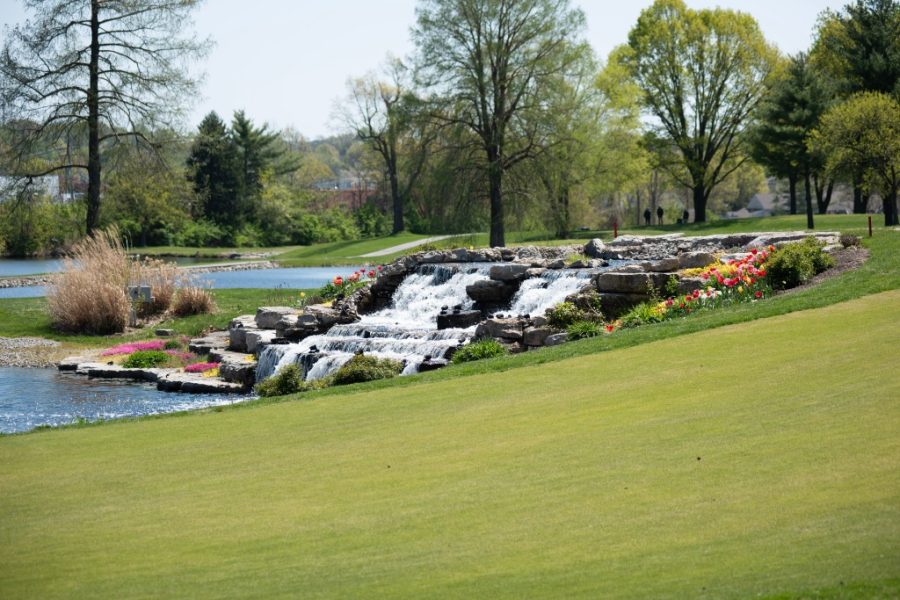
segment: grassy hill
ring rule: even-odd
[[[289,596],[318,597],[736,597],[807,594],[813,597],[893,597],[900,593],[900,441],[900,381],[893,374],[900,331],[900,291],[889,291],[837,304],[508,371],[437,380],[426,378],[382,389],[362,388],[312,400],[0,438],[0,597],[52,597]]]

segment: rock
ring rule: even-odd
[[[651,285],[657,290],[664,290],[669,277],[671,273],[620,273],[607,272],[599,274],[596,280],[597,290],[602,293],[633,294],[648,294]]]
[[[708,252],[683,252],[677,256],[678,265],[677,269],[682,269],[701,268],[716,262],[716,255]]]
[[[702,278],[696,277],[682,277],[678,283],[678,293],[681,295],[689,294],[696,290],[703,290],[708,284]]]
[[[420,363],[418,370],[420,373],[437,370],[446,366],[449,364],[449,360],[441,358],[431,358]]]
[[[563,333],[558,333],[547,336],[544,341],[544,346],[552,346],[559,345],[566,342],[568,339],[568,333],[562,332]]]
[[[566,268],[566,264],[565,260],[561,259],[557,259],[547,263],[547,268],[555,270]]]
[[[285,315],[276,323],[275,328],[276,331],[282,331],[297,326],[298,317],[293,315]]]
[[[258,354],[262,347],[269,344],[277,336],[276,331],[265,329],[267,330],[251,330],[247,332],[245,337],[246,343],[246,351],[249,353]]]
[[[198,354],[207,354],[216,349],[224,349],[230,347],[230,332],[224,331],[217,331],[209,334],[204,337],[190,340],[188,348],[191,352]]]
[[[311,306],[306,309],[305,314],[313,316],[320,330],[326,329],[339,322],[344,323],[353,321],[347,321],[342,317],[343,311],[325,307],[317,306]]]
[[[258,307],[255,318],[256,326],[262,329],[275,329],[276,325],[281,318],[285,316],[298,314],[298,310],[294,308],[282,306],[276,306],[272,307]]]
[[[593,261],[586,261],[581,259],[577,259],[570,264],[569,263],[568,268],[576,269],[593,268]]]
[[[555,333],[550,327],[529,327],[524,330],[523,342],[527,346],[535,347],[538,346],[544,346],[546,338]]]
[[[670,257],[650,262],[645,262],[641,265],[647,272],[671,272],[679,269],[679,258]]]
[[[467,328],[477,324],[482,320],[482,313],[477,310],[469,310],[457,312],[447,312],[439,314],[437,318],[437,329],[440,330],[454,328]]]
[[[529,268],[525,274],[525,278],[528,279],[542,276],[546,272],[547,268]]]
[[[475,332],[475,338],[489,337],[512,341],[518,341],[523,338],[524,320],[516,318],[508,319],[495,319],[497,318],[484,321],[477,326]]]
[[[650,297],[644,294],[606,293],[601,293],[600,297],[602,314],[608,319],[614,319],[620,317],[636,305],[648,300]]]
[[[603,241],[598,238],[594,238],[585,245],[583,251],[584,254],[592,258],[601,258],[606,247]]]
[[[524,264],[509,263],[496,265],[491,267],[489,274],[490,280],[506,282],[519,281],[524,280],[526,272],[529,270],[529,266]]]
[[[466,292],[469,297],[483,307],[490,306],[496,306],[508,304],[510,300],[517,290],[518,286],[505,282],[490,280],[480,281],[466,287]]]
[[[544,316],[532,316],[530,319],[531,326],[536,327],[542,327],[548,324],[548,319]]]
[[[178,391],[186,393],[243,393],[249,391],[243,384],[228,382],[221,379],[209,377],[205,377],[200,374],[178,372],[161,377],[157,382],[157,389],[164,391]]]
[[[166,328],[159,328],[155,330],[155,335],[159,337],[172,337],[174,334],[174,330]]]
[[[501,343],[506,349],[510,354],[516,354],[521,353],[527,351],[527,347],[523,343],[519,341],[514,341],[510,342],[501,340]]]
[[[256,324],[254,315],[243,315],[233,319],[230,323],[228,331],[229,337],[229,343],[227,347],[236,352],[246,352],[246,344],[245,335],[248,328],[255,328]]]
[[[255,381],[256,361],[247,361],[242,358],[238,360],[226,360],[221,362],[219,368],[219,375],[225,382],[237,383],[247,388],[253,387]]]

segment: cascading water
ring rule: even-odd
[[[466,286],[487,278],[491,264],[466,264],[462,265],[424,265],[405,278],[394,294],[392,306],[383,310],[363,316],[359,322],[347,325],[336,325],[325,334],[308,337],[297,344],[269,345],[260,353],[256,378],[260,381],[272,375],[285,365],[296,364],[301,367],[305,379],[312,380],[326,376],[338,369],[359,351],[376,357],[400,360],[406,363],[403,374],[415,373],[426,357],[443,358],[451,348],[467,341],[472,335],[474,328],[437,330],[436,318],[443,306],[469,308],[474,304],[466,293]]]
[[[546,310],[564,301],[567,296],[577,292],[589,283],[590,277],[597,271],[585,269],[560,269],[546,271],[538,277],[531,278],[524,281],[512,300],[509,312],[513,315],[521,315],[542,316]]]

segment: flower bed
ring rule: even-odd
[[[339,275],[335,276],[332,281],[321,288],[317,294],[326,300],[332,300],[341,295],[346,296],[369,283],[374,282],[382,272],[384,266],[380,265],[378,266],[366,266],[359,269],[346,277]]]

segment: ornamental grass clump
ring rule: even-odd
[[[47,302],[53,326],[61,331],[102,335],[121,332],[127,327],[131,304],[126,291],[130,278],[131,264],[122,246],[117,228],[113,227],[104,231],[98,231],[75,245],[71,257],[64,261],[62,272],[56,276],[47,291]]]
[[[484,338],[473,341],[459,349],[453,354],[452,361],[455,364],[480,360],[504,355],[508,353],[508,349],[495,339],[491,338]]]
[[[136,308],[138,316],[143,318],[155,316],[163,313],[169,309],[181,279],[177,265],[157,259],[147,258],[141,261],[132,263],[131,280],[133,285],[151,286],[152,297],[150,302],[141,302]]]
[[[604,326],[600,323],[592,321],[576,321],[567,328],[568,340],[574,340],[590,338],[600,336],[604,331]]]
[[[202,314],[206,314],[214,312],[216,307],[215,302],[210,293],[205,289],[195,286],[187,286],[178,290],[171,310],[174,315],[181,317]]]

